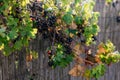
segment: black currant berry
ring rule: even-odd
[[[67,54],[71,54],[72,50],[69,45],[65,45],[64,48],[65,46],[65,51],[63,51]]]
[[[49,60],[51,61],[48,61],[48,66],[52,67],[54,65],[54,61],[53,60]]]
[[[91,37],[93,38],[93,41],[96,41],[97,40],[96,36]]]
[[[53,27],[54,23],[55,25],[56,20],[56,16],[52,16],[48,17],[47,21],[49,26],[52,27]]]
[[[33,72],[32,76],[36,76],[35,72],[34,74]]]
[[[74,40],[70,37],[68,37],[66,41],[68,43],[70,43]]]
[[[82,38],[81,43],[85,43],[86,41],[87,40],[83,39]]]
[[[42,35],[43,39],[47,39],[49,37],[47,33],[43,33]]]
[[[43,17],[46,17],[48,13],[48,11],[44,11],[44,13]]]
[[[81,37],[82,34],[79,32],[77,34],[78,37]]]
[[[116,19],[117,23],[120,23],[120,16],[117,16]]]

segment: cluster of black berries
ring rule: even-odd
[[[41,2],[32,2],[32,4],[29,4],[28,7],[30,9],[31,13],[31,19],[32,19],[34,23],[34,27],[38,28],[38,31],[42,34],[43,38],[50,38],[50,39],[52,42],[54,37],[54,41],[57,43],[67,44],[71,43],[73,39],[71,37],[67,37],[62,30],[56,31],[56,17],[52,11],[48,11],[42,8],[43,3]]]
[[[42,34],[43,38],[48,38],[53,36],[51,34],[55,33],[54,32],[56,20],[56,17],[52,11],[45,10],[42,6],[43,6],[43,3],[41,2],[33,1],[35,2],[31,2],[31,4],[28,4],[28,10],[30,10],[31,14],[31,20],[33,21],[34,25],[34,27],[38,28],[38,31]]]
[[[62,44],[65,49],[64,48],[64,53],[66,54],[70,54],[72,53],[72,49],[71,49],[70,45],[73,40],[72,38],[64,34],[65,33],[61,30],[56,30],[56,24],[57,18],[54,13],[55,12],[46,10],[41,6],[45,5],[41,2],[33,1],[35,2],[31,2],[31,4],[28,4],[28,9],[31,13],[31,19],[33,22],[33,27],[36,27],[37,28],[39,33],[41,34],[44,39],[49,38],[49,39],[52,43],[54,40],[54,43],[58,43]],[[51,61],[52,56],[56,54],[52,54],[56,51],[50,50],[47,52],[48,54],[49,59],[48,64],[50,66],[52,66],[53,62],[54,63],[52,59]]]

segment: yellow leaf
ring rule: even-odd
[[[26,7],[25,6],[29,3],[29,0],[23,0],[22,2],[22,6]]]
[[[3,42],[0,46],[0,50],[3,50],[4,49],[4,45]]]
[[[12,6],[10,6],[9,8],[10,12],[12,10]]]
[[[74,37],[74,34],[70,33],[70,37]]]

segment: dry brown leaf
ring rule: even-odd
[[[104,45],[103,44],[99,44],[98,47],[97,53],[98,55],[102,53],[106,53],[106,51],[104,47],[103,48]]]
[[[86,58],[86,60],[93,62],[91,63],[96,63],[95,58],[95,56],[91,54],[88,54]]]
[[[61,23],[61,19],[57,19],[57,23],[60,24]]]
[[[83,53],[84,51],[83,47],[79,44],[78,44],[74,46],[73,50],[76,55],[79,55]]]
[[[98,55],[95,55],[95,61],[98,63],[102,63]]]
[[[70,28],[72,29],[76,29],[77,27],[77,26],[73,21],[72,24]]]
[[[75,56],[75,59],[76,63],[80,64],[84,63],[83,59],[79,56]]]
[[[32,61],[33,57],[30,53],[29,55],[26,55],[26,61],[28,62]]]
[[[101,48],[97,50],[98,55],[99,54],[104,53],[107,51],[103,48]]]
[[[79,65],[75,65],[69,72],[69,75],[74,76],[74,77],[81,76],[84,70],[84,68],[83,67]]]

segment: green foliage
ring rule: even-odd
[[[84,35],[86,39],[86,44],[89,45],[93,42],[93,41],[92,37],[95,35],[97,35],[100,30],[98,25],[94,24],[95,25],[91,25],[87,27],[85,27],[85,30]]]
[[[108,64],[108,65],[112,63],[116,63],[116,62],[120,61],[120,55],[118,51],[115,51],[115,47],[112,42],[108,40],[105,44],[103,43],[101,43],[101,47],[103,51],[99,53],[99,57],[103,63]],[[99,52],[101,50],[100,48]]]
[[[76,35],[77,32],[79,32],[75,29],[67,29],[65,30],[66,34],[70,35],[70,33]]]
[[[78,16],[76,16],[74,21],[76,21],[74,22],[78,25],[82,25],[84,23],[84,19],[83,21],[82,17]]]
[[[5,37],[5,33],[3,32],[5,32],[5,28],[1,28],[0,31],[0,35],[1,37]]]
[[[57,17],[61,19],[62,23],[59,25],[66,26],[69,28],[64,28],[68,33],[67,29],[68,30],[73,22],[78,26],[76,27],[82,27],[85,29],[82,29],[86,31],[82,32],[82,34],[84,37],[86,41],[86,43],[85,41],[86,45],[90,45],[90,44],[94,43],[93,39],[92,37],[97,35],[100,30],[99,31],[99,26],[97,25],[98,21],[99,14],[98,12],[94,12],[93,9],[95,5],[95,1],[93,0],[68,0],[70,1],[64,0],[54,0],[56,1],[50,0],[49,1],[41,0],[45,3],[44,8],[47,10],[55,11],[54,12],[57,16]],[[78,33],[81,30],[77,30]],[[75,34],[74,34],[75,36],[77,35]]]
[[[1,1],[0,2],[0,17],[1,15],[0,24],[0,40],[1,46],[0,44],[0,49],[3,53],[3,54],[7,56],[8,55],[10,55],[10,53],[14,52],[14,51],[22,49],[23,46],[27,46],[30,39],[34,39],[35,37],[36,32],[37,34],[37,29],[33,28],[32,21],[31,21],[29,16],[30,14],[26,9],[26,7],[29,2],[28,0],[21,0],[18,2],[15,0],[11,0],[5,1],[7,0],[3,0]]]
[[[90,70],[90,77],[98,79],[99,78],[104,75],[104,74],[106,70],[106,68],[104,64],[100,64],[96,66]]]
[[[105,74],[106,69],[105,65],[101,63],[102,64],[98,64],[91,69],[89,69],[85,70],[84,76],[88,79],[93,78],[98,79]]]
[[[55,24],[53,29],[51,26],[45,30],[53,32],[53,34],[49,34],[54,37],[52,37],[53,43],[52,47],[50,47],[50,51],[48,52],[49,60],[49,65],[55,68],[57,66],[66,67],[69,63],[73,61],[73,57],[74,59],[76,55],[80,57],[80,53],[85,53],[80,48],[82,49],[82,44],[85,46],[85,45],[90,46],[90,44],[94,43],[93,37],[98,35],[98,33],[100,30],[98,24],[97,25],[98,21],[99,14],[98,12],[94,12],[95,1],[93,0],[44,0],[39,0],[45,4],[41,7],[45,9],[41,11],[40,15],[43,19],[45,15],[44,11],[47,11],[49,15],[49,13],[53,13],[54,17],[52,16],[53,18],[57,18],[57,20],[61,20],[57,23],[56,19],[54,20]],[[26,9],[27,5],[29,2],[29,0],[19,0],[19,2],[16,0],[4,0],[0,1],[0,18],[1,16],[0,23],[0,51],[6,56],[10,55],[11,53],[16,51],[28,46],[30,40],[35,38],[36,37],[37,29],[33,27],[33,23],[30,17],[30,12]],[[119,52],[114,52],[115,48],[113,44],[109,41],[108,40],[106,44],[102,43],[102,49],[100,48],[98,56],[98,58],[100,58],[101,63],[89,70],[86,70],[85,75],[85,76],[98,79],[99,77],[104,75],[105,71],[105,64],[109,64],[112,62],[116,62],[120,61],[120,56]],[[38,53],[34,51],[28,50],[27,54],[29,54],[26,59],[30,62],[33,58],[36,59],[38,58]],[[75,47],[76,49],[71,48],[71,46],[72,42],[79,43],[80,43],[80,46]],[[45,17],[45,21],[47,21],[50,16],[52,15]],[[81,58],[78,58],[76,62],[81,63],[83,63],[78,61],[80,60],[81,62]],[[79,54],[72,54],[73,50],[77,52]],[[109,3],[113,0],[105,0]],[[55,37],[59,37],[58,40],[57,39],[55,43]],[[85,51],[86,53],[90,53],[90,50],[87,51],[89,52]],[[52,21],[48,24],[53,23],[51,18],[50,20]],[[75,37],[69,35],[71,34],[75,36]],[[72,40],[77,39],[76,42]],[[47,24],[49,23],[45,23],[43,26]],[[84,40],[86,41],[82,41],[82,37]],[[92,63],[94,64],[98,63],[95,61],[93,61],[97,63]],[[56,31],[55,35],[53,35],[54,33]],[[89,61],[87,61],[91,63],[93,62]],[[92,58],[96,58],[94,57],[92,56]],[[80,33],[80,35],[77,34]],[[67,38],[62,38],[65,37]]]
[[[52,59],[54,63],[53,67],[59,66],[64,67],[65,67],[72,61],[74,56],[73,55],[73,54],[66,55],[68,54],[64,53],[64,49],[63,45],[59,44],[56,44],[57,48],[56,46],[56,50],[55,53],[57,54],[53,55]]]
[[[109,39],[105,44],[104,47],[106,51],[106,53],[109,53],[114,51],[115,50],[115,46],[113,44]]]
[[[71,24],[73,20],[73,18],[72,14],[68,13],[66,13],[63,17],[63,21],[67,24]]]

